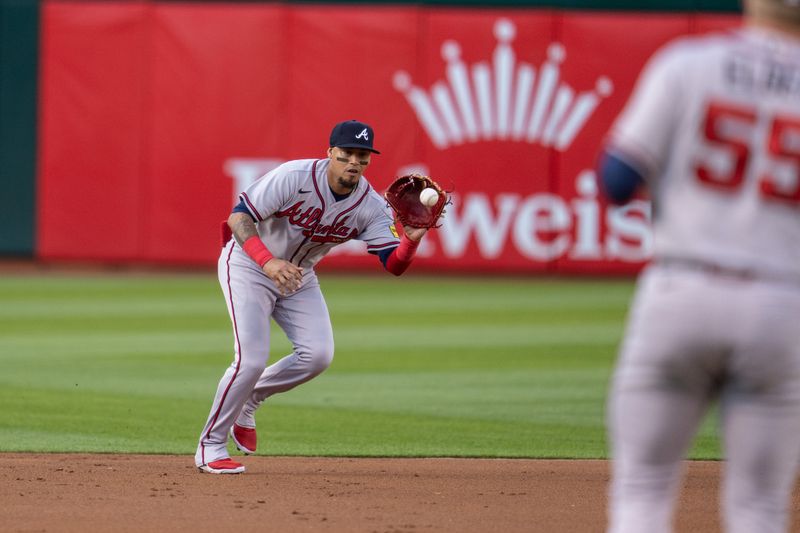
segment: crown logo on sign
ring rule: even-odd
[[[468,66],[461,60],[461,46],[453,40],[444,41],[441,48],[442,57],[447,62],[446,73],[447,81],[438,81],[432,85],[429,92],[413,85],[409,74],[405,71],[397,71],[394,76],[394,88],[403,94],[435,146],[442,149],[455,145],[482,140],[503,140],[522,141],[566,151],[602,99],[612,93],[613,83],[605,76],[597,79],[594,89],[577,94],[568,84],[560,80],[560,65],[566,57],[564,47],[559,43],[552,43],[547,50],[548,59],[537,69],[528,63],[518,62],[511,44],[516,34],[516,26],[509,19],[498,19],[494,26],[494,35],[498,42],[490,62],[478,62]]]

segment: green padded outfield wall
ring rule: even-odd
[[[34,216],[36,143],[37,67],[39,13],[38,2],[33,0],[0,0],[0,256],[31,256],[34,251],[35,220]]]

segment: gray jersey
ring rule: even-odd
[[[398,246],[399,242],[392,215],[384,200],[362,176],[355,190],[345,199],[336,201],[327,181],[328,159],[307,159],[286,162],[262,177],[240,194],[240,198],[256,221],[260,237],[273,256],[286,260],[306,269],[311,269],[335,246],[351,239],[366,241],[368,252],[375,253]]]
[[[682,39],[664,48],[650,61],[629,103],[612,130],[612,144],[654,181],[649,185],[654,199],[655,257],[676,257],[717,263],[730,267],[800,277],[800,48],[796,41],[752,28],[728,33]],[[716,223],[724,217],[726,224]]]

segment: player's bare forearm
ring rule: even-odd
[[[248,214],[240,212],[235,212],[230,215],[228,219],[228,224],[237,242],[240,246],[251,237],[258,235],[257,229],[253,220]]]
[[[415,227],[403,227],[404,232],[409,239],[413,241],[418,242],[421,240],[428,230],[427,228],[413,228]]]

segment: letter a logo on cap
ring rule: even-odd
[[[352,148],[367,150],[373,153],[379,154],[380,152],[373,148],[373,143],[374,131],[368,124],[355,120],[349,120],[336,124],[331,132],[329,147]]]

